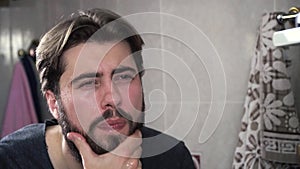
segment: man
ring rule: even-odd
[[[46,98],[49,109],[55,119],[42,124],[36,124],[25,127],[2,139],[0,143],[0,154],[1,168],[38,168],[75,169],[79,168],[92,169],[187,169],[194,168],[191,156],[184,143],[159,132],[143,126],[144,118],[144,103],[141,77],[144,71],[141,53],[143,41],[134,28],[119,16],[111,11],[99,9],[82,11],[57,25],[44,35],[37,49],[37,68],[40,76],[42,92]]]

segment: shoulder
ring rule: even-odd
[[[46,145],[44,135],[45,128],[45,124],[32,124],[18,130],[13,133],[6,136],[0,140],[0,161],[8,168],[25,168],[34,165],[38,165],[42,166],[42,164],[38,159],[41,161],[48,157],[44,155],[48,153],[47,152]]]
[[[48,120],[44,123],[41,123],[31,124],[24,127],[4,137],[0,140],[0,147],[4,147],[17,146],[22,145],[20,146],[29,145],[33,145],[37,143],[40,143],[45,142],[45,135],[46,127],[57,125],[57,123],[56,121],[52,121]]]
[[[146,127],[142,127],[141,130],[143,138],[143,142],[142,146],[144,146],[143,149],[145,148],[149,148],[146,146],[150,146],[152,151],[153,150],[155,149],[156,146],[159,151],[159,152],[163,152],[171,150],[175,150],[186,147],[185,146],[185,144],[181,141],[169,135],[163,133],[159,131]]]
[[[13,142],[17,141],[17,142],[30,139],[36,138],[37,135],[43,135],[45,127],[45,125],[41,123],[37,123],[39,124],[31,124],[20,129],[4,137],[0,140],[0,145],[13,141]]]
[[[158,131],[145,127],[144,126],[141,130],[143,137],[142,150],[143,148],[142,158],[143,168],[147,169],[154,168],[159,169],[170,168],[175,169],[179,168],[192,169],[194,168],[194,166],[191,155],[188,149],[185,144],[181,141],[173,137]]]
[[[43,124],[31,124],[16,131],[6,136],[0,140],[0,148],[4,148],[9,150],[9,149],[13,150],[16,148],[20,148],[25,146],[23,145],[34,145],[42,140],[44,135],[44,131],[45,125]]]

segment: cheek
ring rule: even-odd
[[[67,92],[62,92],[61,94],[62,102],[65,112],[67,115],[72,124],[74,125],[81,130],[87,131],[89,125],[94,117],[96,113],[94,113],[98,110],[96,104],[91,100],[96,100],[94,99],[88,99],[84,97],[78,93],[75,92],[74,91],[72,95],[71,92],[65,93]]]
[[[142,96],[143,98],[142,92],[142,88],[141,84],[139,80],[137,80],[132,83],[131,84],[129,87],[128,91],[128,95],[130,102],[131,105],[136,109],[140,111],[142,107]]]

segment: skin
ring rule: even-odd
[[[84,44],[80,44],[66,51],[63,55],[66,64],[66,68],[59,81],[61,102],[70,122],[82,133],[88,134],[96,143],[108,150],[114,150],[105,154],[99,155],[93,152],[83,136],[81,134],[73,132],[68,133],[67,139],[73,141],[79,151],[83,161],[82,164],[77,161],[71,156],[60,126],[53,126],[46,129],[46,141],[50,158],[55,168],[81,168],[90,169],[95,168],[99,169],[103,168],[107,169],[111,168],[118,169],[141,168],[139,159],[141,152],[141,134],[138,130],[135,132],[130,132],[130,124],[127,119],[116,115],[116,110],[120,108],[130,115],[135,126],[135,122],[141,122],[141,114],[143,98],[141,81],[134,60],[131,56],[131,51],[129,45],[125,42],[115,43],[103,43],[89,42]],[[60,115],[57,101],[53,92],[49,90],[46,93],[46,97],[49,108],[53,116],[58,120]],[[103,113],[108,110],[112,110],[113,116],[105,120],[96,123],[92,125],[95,120],[101,118]],[[116,147],[111,147],[111,137],[119,139],[121,143]]]

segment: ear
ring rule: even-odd
[[[47,90],[45,94],[45,95],[49,109],[52,115],[55,119],[58,119],[59,115],[58,110],[58,106],[57,101],[53,92],[49,90]]]

